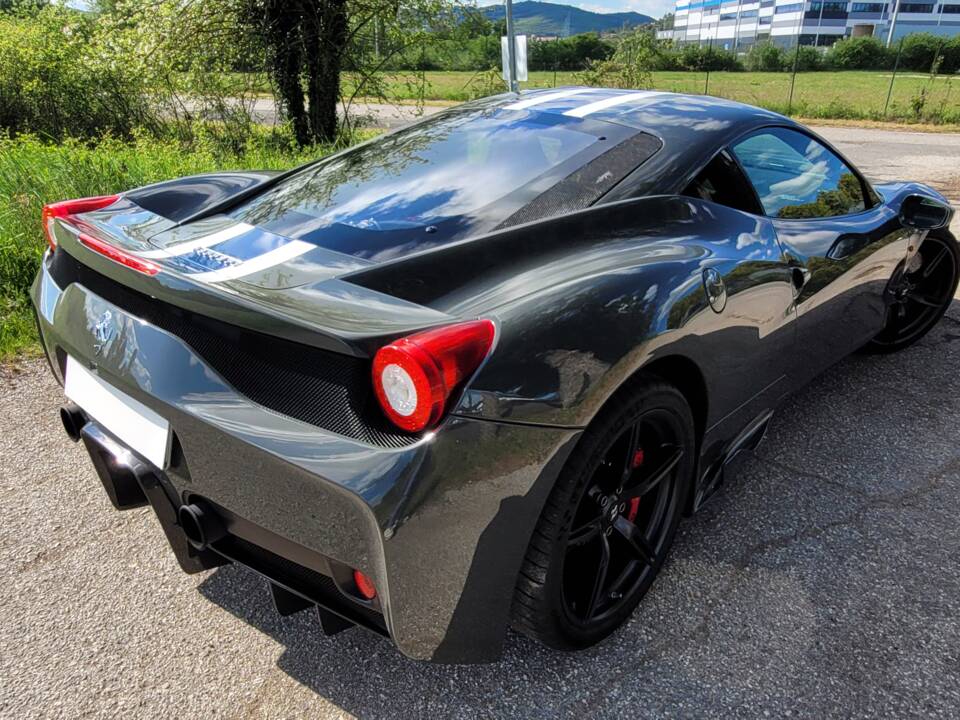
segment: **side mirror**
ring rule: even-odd
[[[920,195],[910,195],[902,202],[900,212],[900,221],[904,227],[920,230],[933,230],[946,226],[950,219],[952,212],[950,207],[933,199]]]

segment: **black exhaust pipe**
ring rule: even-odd
[[[83,410],[73,402],[69,402],[60,408],[60,418],[65,431],[69,438],[74,442],[78,442],[81,438],[81,432],[84,426],[90,421]]]
[[[178,522],[189,543],[199,552],[208,549],[211,544],[224,537],[227,533],[219,517],[205,503],[199,502],[181,505],[178,511]]]

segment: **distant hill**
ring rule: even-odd
[[[619,30],[626,26],[638,26],[653,22],[653,17],[634,12],[602,13],[591,12],[567,5],[528,0],[513,4],[513,15],[517,32],[533,35],[549,35],[566,36],[589,32],[609,32]],[[488,19],[496,21],[505,18],[505,8],[502,4],[480,8],[483,13]]]

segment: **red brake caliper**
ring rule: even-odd
[[[627,515],[627,520],[633,522],[637,515],[641,498],[637,497],[630,500],[630,504]],[[643,464],[644,458],[644,452],[642,448],[640,448],[635,451],[632,461],[632,468],[637,469]]]

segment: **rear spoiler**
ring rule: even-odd
[[[125,218],[138,217],[140,227],[151,224],[129,206],[124,206],[122,216],[106,217],[107,213],[94,213],[78,216],[78,227],[59,223],[56,228],[57,250],[49,261],[50,272],[59,287],[64,290],[70,283],[77,282],[109,301],[115,292],[132,291],[144,301],[168,305],[170,312],[184,311],[212,318],[241,328],[348,355],[367,357],[395,338],[455,320],[447,314],[333,278],[286,289],[267,289],[243,283],[205,283],[190,279],[189,275],[162,270],[153,274],[138,272],[83,241],[82,236],[101,240],[125,253],[140,253],[153,246],[125,231]]]

